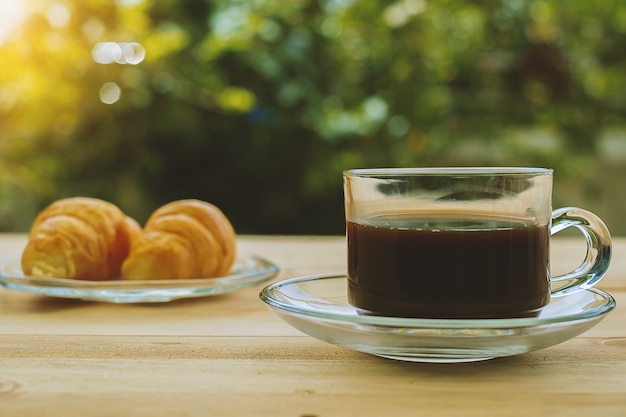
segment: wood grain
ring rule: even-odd
[[[622,417],[626,415],[626,308],[626,240],[615,241],[612,267],[600,286],[615,296],[619,306],[595,327],[583,335],[551,348],[513,357],[466,364],[419,364],[383,359],[328,344],[302,334],[277,318],[257,297],[264,284],[222,296],[184,300],[163,304],[113,304],[57,299],[0,289],[0,417],[21,417],[260,416],[322,417],[335,416],[559,416],[568,417],[597,416]],[[276,237],[247,236],[240,239],[240,251],[258,253],[278,263],[282,269],[276,280],[294,276],[338,272],[345,270],[345,240],[340,237]],[[582,258],[579,239],[554,239],[552,260],[553,268],[571,269]],[[25,236],[0,235],[0,249],[5,255],[18,254]]]

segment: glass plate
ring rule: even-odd
[[[346,300],[346,275],[321,275],[291,279],[267,285],[260,294],[260,298],[281,318],[296,329],[323,341],[358,351],[393,359],[418,362],[469,362],[525,353],[555,345],[581,334],[595,325],[616,306],[612,295],[597,289],[589,289],[551,300],[550,304],[542,309],[537,317],[504,319],[435,319],[401,318],[359,315]]]
[[[56,278],[40,278],[23,275],[19,258],[5,259],[0,265],[0,284],[9,289],[63,298],[74,298],[92,301],[99,301],[115,303],[131,303],[166,302],[181,298],[188,298],[215,295],[230,292],[254,285],[272,278],[278,273],[279,268],[271,262],[256,255],[249,255],[238,259],[233,267],[230,275],[224,277],[175,280],[150,280],[132,281],[118,280],[96,281],[79,280]]]

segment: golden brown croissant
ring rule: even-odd
[[[233,227],[225,215],[216,206],[203,201],[190,199],[171,202],[157,209],[149,218],[143,230],[132,244],[130,253],[122,267],[122,275],[124,279],[138,280],[147,279],[175,279],[216,277],[228,275],[235,260],[236,250],[236,237]]]
[[[121,264],[128,254],[132,240],[142,230],[135,220],[127,216],[117,207],[111,203],[98,199],[83,197],[75,197],[56,201],[39,213],[31,227],[28,242],[21,259],[23,272],[27,275],[42,277],[54,277],[76,279],[103,280],[121,277]]]

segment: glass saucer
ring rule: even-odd
[[[319,275],[291,279],[270,284],[261,291],[260,297],[279,317],[295,328],[317,339],[354,350],[387,358],[418,362],[470,362],[520,354],[548,347],[570,339],[590,329],[615,307],[615,300],[611,295],[598,289],[592,288],[569,295],[552,299],[550,303],[540,311],[537,317],[502,319],[436,319],[402,318],[360,315],[346,300],[346,275]]]
[[[62,298],[73,298],[94,301],[117,303],[131,303],[168,302],[176,299],[208,296],[231,292],[263,282],[275,277],[279,270],[278,266],[267,260],[255,255],[248,255],[237,260],[228,276],[213,278],[132,281],[128,280],[117,280],[95,281],[55,278],[40,278],[24,275],[18,258],[5,259],[0,264],[0,284],[8,289],[28,292]]]

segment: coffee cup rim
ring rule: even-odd
[[[456,175],[479,176],[496,176],[500,175],[513,176],[525,176],[552,175],[553,169],[549,168],[531,167],[427,167],[422,167],[418,168],[357,168],[344,170],[344,176],[380,177],[391,176],[441,176]]]

